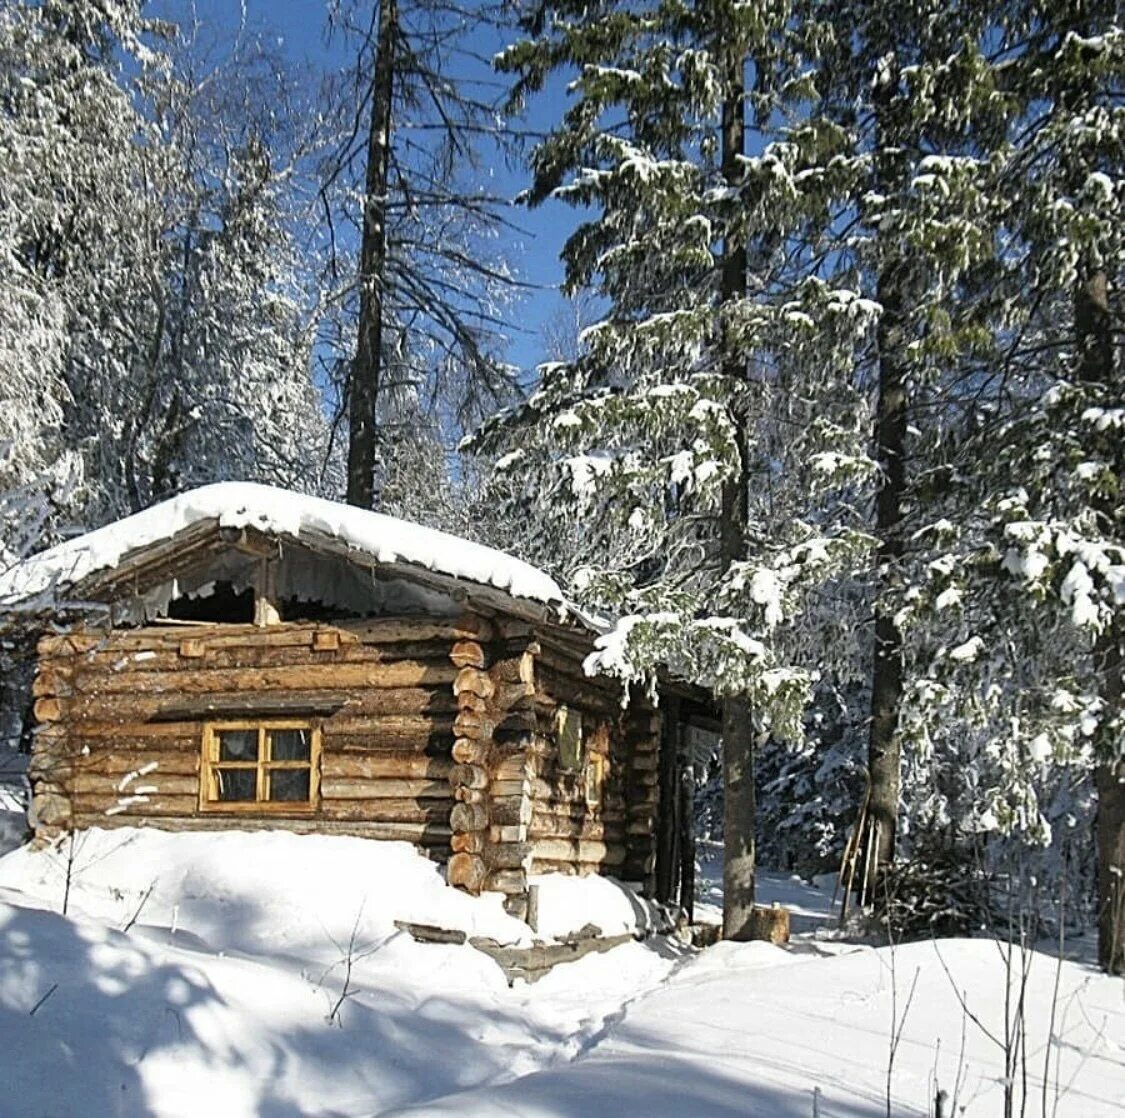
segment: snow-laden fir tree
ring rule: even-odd
[[[988,334],[979,360],[969,364],[973,421],[949,426],[938,450],[949,478],[943,515],[924,529],[931,563],[906,610],[917,651],[916,683],[908,705],[907,732],[947,775],[937,809],[953,832],[997,833],[1044,846],[1035,873],[1058,893],[1060,874],[1068,874],[1070,895],[1082,897],[1094,854],[1101,965],[1121,972],[1125,955],[1125,766],[1125,730],[1121,710],[1125,534],[1121,497],[1124,393],[1119,286],[1125,194],[1125,116],[1120,97],[1125,66],[1125,38],[1115,4],[1014,4],[1006,7],[990,43],[1002,92],[1014,105],[1012,125],[993,152],[984,193],[999,212],[997,265],[962,290],[963,305]]]
[[[578,360],[542,367],[540,385],[528,404],[488,424],[475,446],[502,455],[498,466],[513,479],[512,500],[543,526],[535,557],[567,556],[567,583],[580,600],[622,615],[590,665],[635,681],[661,664],[720,693],[724,706],[726,936],[742,937],[753,901],[754,847],[753,753],[765,741],[800,738],[814,663],[826,659],[796,622],[812,596],[868,546],[861,515],[846,497],[869,474],[867,401],[847,372],[875,320],[875,304],[820,276],[816,264],[839,185],[828,157],[838,137],[798,108],[806,102],[786,11],[738,3],[638,5],[535,5],[526,15],[527,38],[501,56],[500,67],[516,74],[515,98],[524,99],[557,74],[573,75],[571,108],[533,155],[532,204],[552,195],[593,211],[564,249],[569,288],[593,287],[609,306],[605,319],[586,331]],[[767,143],[752,154],[745,138],[749,112]]]

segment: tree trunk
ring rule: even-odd
[[[387,246],[386,230],[395,51],[398,28],[397,0],[380,0],[380,7],[371,100],[360,268],[360,308],[357,346],[349,383],[349,430],[347,503],[367,508],[374,506],[377,453],[376,411],[380,387],[386,280]]]
[[[1099,963],[1109,974],[1125,974],[1125,758],[1111,733],[1097,743],[1099,754],[1094,772],[1098,798],[1096,828]],[[1115,371],[1107,274],[1102,270],[1093,270],[1079,283],[1075,298],[1075,319],[1080,379],[1086,384],[1110,386]],[[1111,726],[1120,718],[1123,692],[1122,626],[1116,622],[1098,637],[1094,650],[1094,666],[1104,704],[1103,723]],[[1101,533],[1112,537],[1114,510],[1108,502],[1096,508]],[[1125,463],[1115,462],[1117,475],[1121,477]],[[1121,458],[1121,444],[1117,443],[1117,458]]]
[[[725,696],[722,705],[724,811],[724,905],[723,936],[728,939],[746,939],[754,903],[756,860],[756,807],[754,781],[754,741],[749,702],[745,696]],[[721,560],[723,572],[746,555],[748,516],[748,471],[744,401],[738,400],[734,410],[739,459],[737,475],[724,484],[722,497]],[[730,59],[729,92],[722,111],[722,175],[729,185],[737,184],[741,174],[738,160],[745,150],[744,95],[744,59],[740,52]],[[723,248],[720,297],[723,307],[745,296],[747,288],[747,252],[740,238],[727,236]],[[725,371],[734,386],[747,379],[747,362],[728,348],[725,358]]]
[[[874,900],[882,869],[894,860],[897,827],[901,764],[898,722],[903,693],[903,653],[901,632],[894,619],[895,608],[889,593],[903,552],[902,505],[906,487],[905,448],[907,424],[904,318],[904,270],[895,243],[881,244],[877,292],[882,311],[877,331],[878,389],[874,449],[878,470],[875,531],[880,542],[877,559],[874,645],[868,751],[870,794],[861,864],[866,870],[857,876],[864,904]],[[899,186],[895,157],[887,152],[891,140],[888,116],[898,81],[897,73],[892,73],[876,86],[876,189],[889,194]]]

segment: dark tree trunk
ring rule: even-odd
[[[1121,758],[1119,742],[1109,739],[1098,742],[1099,756],[1094,774],[1098,798],[1096,828],[1099,964],[1110,974],[1125,974],[1125,758]],[[1114,358],[1107,274],[1101,270],[1093,270],[1078,286],[1075,299],[1075,319],[1080,379],[1089,384],[1111,386],[1114,373]],[[1120,715],[1123,695],[1123,665],[1120,624],[1112,625],[1098,637],[1094,650],[1094,665],[1105,706],[1104,721],[1109,724]],[[1113,530],[1114,510],[1108,503],[1096,509],[1103,534],[1110,535]],[[1116,448],[1116,472],[1119,477],[1125,472],[1120,441]]]
[[[880,542],[877,558],[875,620],[868,754],[870,790],[860,874],[856,875],[866,904],[874,899],[882,869],[893,862],[897,829],[901,762],[898,723],[903,694],[903,648],[891,592],[903,548],[902,508],[906,485],[905,456],[907,413],[904,320],[905,294],[905,269],[894,243],[882,244],[876,290],[882,311],[877,331],[878,393],[873,449],[879,470],[876,499],[875,533]],[[897,85],[897,74],[888,77],[874,91],[877,122],[876,189],[888,193],[898,188],[896,158],[890,154],[891,132],[889,117]]]
[[[722,705],[724,814],[724,907],[723,936],[728,939],[747,939],[755,892],[756,850],[756,809],[754,779],[754,736],[749,703],[745,696],[725,696]],[[735,476],[723,486],[720,561],[724,571],[746,556],[748,519],[748,491],[745,407],[740,399],[734,410],[740,462]],[[728,97],[724,103],[722,121],[722,173],[727,184],[736,184],[740,178],[739,157],[745,153],[744,92],[744,59],[740,53],[731,60]],[[740,237],[727,235],[723,249],[720,298],[724,306],[744,297],[747,289],[747,251]],[[729,347],[725,356],[725,371],[732,381],[732,390],[747,377],[746,361]]]
[[[398,30],[397,0],[380,0],[380,7],[372,88],[360,268],[360,307],[357,346],[349,383],[349,431],[347,503],[367,508],[374,506],[377,453],[376,411],[380,389],[387,259],[387,206],[395,53]]]

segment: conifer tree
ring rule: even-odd
[[[724,696],[727,757],[725,935],[743,938],[754,889],[753,748],[756,742],[799,737],[810,678],[794,622],[808,596],[866,547],[867,538],[834,495],[866,473],[866,407],[852,385],[831,380],[827,371],[848,367],[873,321],[873,305],[801,268],[831,221],[832,176],[818,169],[799,191],[794,175],[832,149],[836,137],[796,112],[780,127],[770,123],[786,82],[798,83],[785,15],[742,4],[624,6],[556,3],[535,7],[525,24],[529,37],[501,56],[501,67],[516,74],[515,98],[530,96],[560,70],[576,69],[574,103],[556,130],[533,152],[532,204],[552,195],[593,211],[564,249],[568,286],[593,289],[610,303],[606,318],[586,332],[579,359],[541,368],[541,386],[527,404],[489,423],[475,444],[525,481],[512,496],[547,514],[539,555],[549,559],[558,532],[567,535],[568,582],[581,600],[625,613],[589,665],[636,681],[662,664]],[[775,130],[761,155],[744,152],[745,114],[752,110],[759,127]],[[744,85],[751,64],[756,72],[751,92]]]

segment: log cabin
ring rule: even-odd
[[[72,829],[126,825],[171,829],[272,828],[408,841],[445,865],[448,882],[472,893],[499,891],[512,915],[527,917],[529,875],[546,872],[610,874],[670,902],[678,886],[689,910],[692,872],[690,726],[714,724],[708,697],[670,679],[645,692],[583,670],[604,626],[568,604],[557,584],[543,572],[498,551],[394,518],[260,485],[227,482],[195,490],[37,555],[0,576],[0,610],[37,638],[29,819],[42,842]]]

